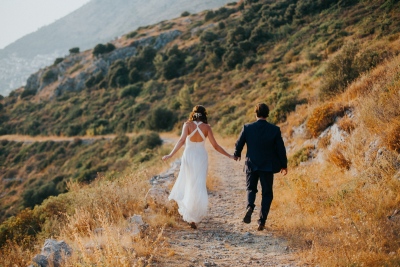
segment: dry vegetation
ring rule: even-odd
[[[297,246],[302,247],[305,261],[324,266],[398,266],[400,262],[400,227],[398,215],[392,216],[400,206],[400,187],[399,172],[400,158],[398,152],[398,122],[400,114],[400,79],[400,58],[396,57],[366,74],[349,86],[346,92],[329,103],[316,107],[309,118],[313,123],[311,130],[321,129],[312,133],[316,136],[328,126],[326,115],[337,107],[349,103],[353,106],[353,119],[346,117],[337,121],[339,127],[350,135],[342,142],[329,148],[329,134],[318,140],[324,144],[318,146],[328,161],[319,162],[315,161],[305,165],[291,169],[290,175],[277,181],[277,196],[274,208],[279,211],[273,216],[283,222],[282,227],[283,232]]]
[[[174,224],[176,211],[160,205],[145,197],[150,187],[149,178],[161,171],[160,167],[154,167],[155,163],[166,151],[162,148],[151,161],[143,164],[139,169],[137,167],[127,170],[116,179],[110,179],[100,175],[92,184],[83,186],[75,182],[68,183],[69,192],[55,197],[51,197],[41,205],[21,213],[13,220],[8,220],[9,226],[13,230],[14,240],[9,239],[0,252],[0,266],[26,266],[35,255],[39,252],[45,238],[52,237],[63,240],[72,247],[74,252],[71,258],[68,258],[64,266],[144,266],[151,263],[158,250],[164,249],[162,233],[164,228]],[[135,227],[127,221],[134,214],[141,215],[146,224],[141,229],[140,234],[135,233]],[[42,231],[36,239],[26,234],[24,227],[30,227],[35,219],[41,225]],[[38,216],[44,217],[45,221],[40,220]],[[150,170],[147,166],[152,166]]]
[[[400,81],[399,34],[389,32],[384,24],[371,30],[374,10],[383,14],[378,19],[383,22],[391,14],[392,28],[397,29],[399,24],[389,7],[394,5],[395,1],[360,1],[355,8],[342,11],[351,13],[342,17],[340,8],[330,15],[326,10],[313,25],[305,23],[285,31],[285,24],[276,29],[276,36],[283,35],[282,40],[272,44],[261,45],[255,54],[256,64],[247,68],[242,63],[228,72],[209,64],[202,67],[207,71],[196,71],[189,76],[165,82],[166,95],[147,96],[147,87],[154,84],[149,82],[138,97],[124,99],[105,90],[87,92],[87,99],[97,99],[99,108],[104,106],[103,100],[110,99],[109,106],[120,107],[119,114],[131,107],[136,111],[123,117],[129,122],[135,114],[139,123],[155,107],[138,103],[144,99],[153,105],[164,105],[179,112],[178,122],[187,114],[182,103],[202,103],[210,106],[209,113],[214,129],[224,136],[236,135],[244,122],[253,120],[252,105],[259,101],[267,102],[271,108],[274,122],[282,122],[281,127],[289,153],[290,165],[288,176],[276,180],[275,187],[276,196],[272,206],[271,220],[279,223],[276,227],[300,252],[300,258],[304,263],[321,266],[400,266],[400,260],[400,207]],[[161,172],[151,160],[142,169],[126,173],[117,179],[99,179],[94,183],[81,188],[75,183],[70,184],[70,193],[47,199],[42,205],[21,213],[6,226],[14,229],[18,244],[9,242],[0,252],[0,266],[24,266],[39,251],[44,239],[50,236],[65,239],[76,252],[66,266],[126,266],[151,264],[160,253],[174,256],[174,252],[164,246],[162,234],[164,227],[173,226],[178,217],[176,210],[145,201],[149,176]],[[141,235],[136,236],[129,233],[126,219],[134,214],[141,214],[148,226]],[[32,222],[43,223],[37,215],[48,216],[37,240],[24,233],[24,225],[33,226]],[[218,175],[210,171],[207,182],[208,191],[218,190]],[[343,140],[339,142],[329,126],[336,126]],[[233,139],[219,140],[223,147],[232,147]],[[218,28],[214,31],[225,38],[227,33]],[[116,130],[121,118],[107,131]],[[181,125],[175,124],[175,131],[180,132]],[[184,98],[185,90],[189,91],[188,100]],[[96,110],[85,109],[92,115]],[[350,64],[344,69],[342,61]],[[70,98],[79,102],[80,96]],[[320,103],[320,97],[329,101]],[[61,125],[71,125],[69,120]],[[147,165],[152,172],[145,171]]]

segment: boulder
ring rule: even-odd
[[[59,241],[52,239],[46,239],[43,247],[40,254],[36,255],[32,261],[37,265],[30,265],[29,267],[39,266],[42,267],[49,267],[47,266],[60,267],[64,262],[65,258],[71,256],[72,250],[70,246],[63,241]]]

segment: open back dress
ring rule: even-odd
[[[206,216],[208,208],[208,196],[206,186],[206,179],[208,167],[208,155],[205,146],[205,137],[199,126],[202,122],[193,121],[196,125],[196,129],[191,134],[187,136],[185,143],[185,147],[181,161],[180,171],[178,176],[169,196],[169,200],[175,200],[179,207],[178,211],[182,216],[184,221],[198,223]],[[190,140],[191,138],[197,131],[204,141],[198,142],[194,142]]]

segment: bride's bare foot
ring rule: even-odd
[[[197,229],[197,227],[195,223],[193,221],[192,223],[191,221],[190,226],[192,229]]]

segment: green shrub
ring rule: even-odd
[[[108,74],[107,73],[108,85],[111,87],[121,87],[126,86],[129,82],[129,72],[124,61],[120,60],[117,60],[110,66]]]
[[[120,98],[123,98],[131,96],[131,97],[135,97],[139,95],[142,89],[142,86],[139,84],[135,84],[133,85],[129,85],[123,88],[120,93]]]
[[[59,193],[56,188],[56,184],[52,181],[43,185],[39,186],[31,187],[24,191],[23,196],[22,194],[23,199],[23,203],[24,207],[28,207],[32,208],[36,205],[41,204],[44,200],[50,196],[55,196],[59,194]]]
[[[371,48],[360,52],[358,44],[352,43],[343,47],[343,50],[334,58],[329,62],[324,73],[324,80],[320,90],[320,97],[323,99],[328,99],[344,91],[348,85],[350,83],[360,76],[360,74],[371,69],[388,57],[391,56],[391,53],[382,48]]]
[[[215,16],[215,15],[214,11],[210,10],[206,12],[204,20],[207,21],[208,21],[214,18]]]
[[[172,129],[177,119],[176,115],[170,110],[165,108],[159,107],[157,108],[152,110],[147,119],[147,125],[148,129],[153,130],[167,130],[167,131]]]
[[[14,242],[25,249],[32,247],[33,243],[36,239],[36,235],[41,231],[44,220],[40,218],[37,213],[32,210],[26,209],[23,210],[16,216],[11,217],[4,222],[0,226],[0,248],[4,246],[8,242]]]
[[[312,146],[307,146],[303,148],[302,148],[296,152],[293,156],[289,158],[288,162],[290,166],[295,167],[299,165],[303,162],[307,162],[308,160],[312,158],[312,153],[314,149],[314,147]]]
[[[182,14],[181,12],[181,17],[186,17],[190,15],[190,12],[186,11],[185,10]]]
[[[23,89],[25,90],[21,93],[21,97],[22,99],[32,95],[35,95],[36,93],[36,89]]]
[[[92,52],[94,56],[97,56],[103,54],[108,53],[114,50],[115,50],[116,47],[113,44],[109,43],[105,44],[107,45],[101,44],[99,44],[94,47],[93,52]]]
[[[94,75],[91,75],[85,82],[85,83],[86,88],[91,88],[99,84],[102,80],[103,82],[104,77],[103,73],[100,71]]]
[[[296,105],[305,103],[307,101],[304,99],[299,100],[297,94],[295,93],[291,93],[289,94],[283,94],[279,99],[275,106],[275,107],[271,112],[269,116],[269,121],[270,121],[275,124],[281,122],[285,121],[289,113],[295,110],[296,106]]]
[[[58,76],[57,72],[55,70],[49,69],[43,74],[42,78],[41,78],[43,83],[45,83],[49,84],[57,80]]]
[[[61,57],[58,58],[56,58],[53,64],[54,65],[56,65],[60,63],[65,59]]]
[[[207,31],[203,32],[200,36],[200,40],[203,42],[211,43],[212,42],[217,39],[218,39],[218,34],[217,36],[214,32],[210,31]]]
[[[237,64],[241,64],[242,63],[244,59],[244,55],[243,50],[239,49],[241,48],[233,47],[225,53],[223,57],[223,61],[227,69],[233,69],[235,68]]]
[[[148,149],[153,149],[161,145],[162,144],[162,140],[158,134],[154,132],[149,132],[151,133],[142,134],[132,139],[132,144],[134,145],[135,149],[135,151],[142,151]]]
[[[69,50],[70,54],[76,54],[80,52],[80,48],[79,47],[75,47],[70,49]]]
[[[138,32],[137,31],[133,31],[129,33],[125,36],[128,38],[135,38],[133,37],[137,36]]]

